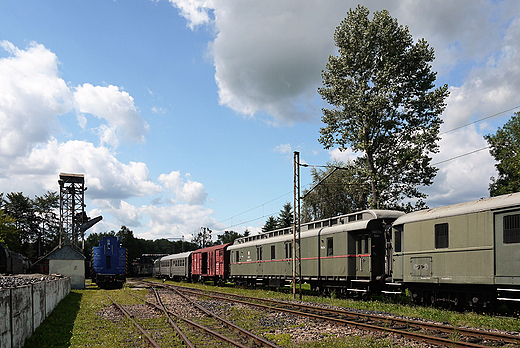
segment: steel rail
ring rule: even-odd
[[[152,345],[157,348],[161,348],[160,347],[153,339],[137,322],[129,313],[103,290],[105,294],[121,312],[136,326]]]
[[[514,344],[520,346],[520,336],[476,330],[475,329],[461,328],[447,325],[427,323],[409,319],[389,318],[371,314],[359,314],[361,313],[345,310],[321,308],[316,306],[298,303],[292,303],[283,301],[238,295],[215,291],[211,292],[217,294],[224,296],[228,296],[278,305],[290,307],[296,307],[308,310],[324,313],[332,313],[338,315],[343,315],[357,320],[361,319],[381,322],[384,324],[390,324],[394,325],[397,323],[406,326],[407,328],[416,327],[427,330],[443,332],[449,334],[456,332],[462,335],[479,339],[484,339],[501,342]],[[185,291],[194,291],[207,292],[206,290],[202,290],[174,285],[168,285],[183,289],[188,289]]]
[[[472,342],[456,341],[441,337],[437,337],[408,331],[403,328],[396,328],[372,325],[360,321],[337,318],[279,307],[275,307],[267,305],[236,299],[231,299],[228,297],[203,293],[187,290],[185,287],[182,291],[194,294],[201,295],[228,301],[250,305],[268,310],[282,312],[292,314],[298,316],[303,316],[314,319],[332,322],[343,325],[376,332],[391,333],[412,339],[416,341],[456,348],[489,348],[489,346],[477,344]]]
[[[183,321],[191,326],[201,330],[223,341],[240,348],[250,348],[239,343],[217,332],[195,322],[181,316],[169,310],[166,310],[169,314],[179,320]],[[157,304],[147,300],[145,300],[133,294],[129,293],[131,295],[142,300],[147,304],[161,310],[161,307]]]
[[[262,347],[279,348],[278,346],[240,327],[209,311],[203,307],[193,301],[180,292],[179,290],[175,289],[169,289],[176,292],[177,294],[208,315],[213,317],[221,322],[225,325],[234,330],[236,330],[243,335],[252,340],[258,345]]]
[[[193,344],[177,325],[175,323],[171,318],[160,297],[158,293],[155,288],[152,288],[154,292],[156,299],[160,306],[162,310],[165,314],[167,318],[169,323],[174,329],[187,347],[192,348],[196,348]]]

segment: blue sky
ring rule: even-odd
[[[57,181],[60,172],[85,173],[87,214],[105,218],[90,231],[118,230],[124,224],[139,237],[151,239],[186,236],[187,240],[203,225],[217,232],[227,229],[258,232],[269,214],[277,214],[285,202],[292,201],[293,151],[300,151],[302,162],[321,166],[335,158],[346,160],[354,154],[324,149],[318,142],[322,103],[317,91],[328,56],[334,53],[333,30],[357,2],[341,0],[247,1],[242,0],[200,1],[196,0],[158,1],[19,1],[1,1],[0,7],[0,192],[23,192],[30,197],[59,189]],[[372,11],[386,9],[404,25],[408,25],[414,39],[425,38],[435,49],[438,84],[448,83],[450,90],[442,132],[520,105],[520,3],[516,1],[369,1],[362,3]],[[495,175],[492,156],[485,150],[440,164],[434,185],[425,189],[431,207],[487,197],[490,176]],[[482,135],[494,132],[511,117],[515,109],[492,118],[442,135],[441,152],[434,157],[434,162],[440,162],[487,146]],[[310,184],[309,169],[302,168],[302,187]]]

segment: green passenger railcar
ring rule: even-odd
[[[442,301],[473,306],[487,306],[496,300],[518,300],[520,292],[520,193],[507,195],[420,211],[404,215],[395,221],[393,225],[393,281],[403,284],[414,301],[422,303],[433,303]]]
[[[335,290],[341,292],[369,293],[388,275],[388,259],[390,255],[385,252],[390,242],[389,237],[385,232],[393,221],[405,213],[396,211],[374,210],[367,210],[359,212],[313,222],[301,224],[301,279],[316,290]],[[231,261],[231,279],[236,283],[252,286],[260,285],[281,286],[287,285],[293,280],[293,228],[286,228],[237,239],[229,248]]]

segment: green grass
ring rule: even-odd
[[[312,342],[304,343],[299,347],[303,348],[399,348],[403,347],[405,348],[410,346],[403,346],[385,338],[376,338],[372,336],[352,336],[346,337],[333,339],[333,338],[317,341]]]
[[[36,329],[34,334],[27,340],[24,347],[28,348],[63,347],[116,347],[141,346],[142,342],[137,331],[126,319],[116,322],[100,317],[97,313],[104,308],[112,304],[103,292],[94,288],[83,290],[74,290],[60,302],[47,319]],[[112,298],[117,297],[117,290],[106,291]]]
[[[507,318],[471,312],[462,313],[441,308],[420,306],[408,304],[394,303],[382,300],[376,301],[359,301],[351,299],[341,299],[334,296],[330,297],[321,297],[304,295],[302,300],[320,304],[324,304],[347,308],[380,311],[413,318],[422,318],[444,323],[459,327],[467,326],[471,327],[487,329],[495,329],[509,331],[520,331],[520,321],[516,318]],[[230,287],[216,287],[198,284],[176,283],[168,281],[167,283],[192,287],[209,290],[219,291],[248,296],[287,300],[293,300],[293,293],[280,292],[269,290],[245,289]],[[295,298],[299,299],[298,293]]]
[[[93,286],[83,290],[73,290],[66,298],[62,300],[50,315],[27,341],[25,347],[138,347],[147,345],[139,332],[125,319],[115,321],[104,318],[97,314],[104,308],[112,304],[102,291]],[[518,319],[496,317],[474,313],[458,313],[444,309],[389,303],[382,301],[358,301],[326,297],[304,296],[304,300],[343,307],[382,311],[410,317],[424,318],[459,326],[490,328],[512,331],[520,331],[520,324]],[[372,348],[391,348],[400,346],[387,339],[377,339],[371,336],[362,337],[352,336],[336,338],[324,334],[321,340],[313,342],[297,343],[291,342],[289,334],[275,334],[268,332],[259,322],[266,317],[263,312],[252,309],[240,309],[229,307],[230,318],[236,324],[276,342],[283,347],[318,348],[322,347],[341,348],[359,347]],[[154,338],[163,347],[173,347],[180,346],[175,334],[167,327],[163,317],[138,320],[144,328],[154,328]],[[293,294],[266,290],[256,290],[225,287],[218,288],[199,284],[190,284],[180,283],[183,285],[210,290],[215,290],[250,296],[292,300]],[[129,291],[143,298],[148,290],[111,290],[106,292],[117,301],[124,305],[143,304],[142,300],[129,296]],[[195,340],[204,340],[200,337],[191,337]]]

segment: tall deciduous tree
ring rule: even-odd
[[[366,173],[361,170],[362,166],[357,165],[353,162],[344,163],[340,161],[336,161],[328,164],[327,168],[323,170],[312,168],[311,170],[313,190],[309,193],[305,190],[302,206],[302,220],[305,222],[322,219],[366,209],[368,208],[368,199],[370,191],[366,181]]]
[[[207,247],[208,247],[213,245],[212,240],[212,235],[211,237],[212,230],[206,227],[201,227],[200,231],[192,238],[192,243],[198,244],[197,245],[202,248]]]
[[[36,252],[33,244],[36,242],[38,233],[38,219],[35,210],[34,202],[28,197],[24,196],[22,192],[13,192],[11,193],[7,193],[3,208],[6,214],[15,220],[14,224],[19,233],[19,242],[21,246],[20,252],[28,256],[36,256]]]
[[[235,239],[242,237],[243,237],[243,235],[238,233],[239,232],[231,231],[224,231],[224,233],[217,236],[217,239],[216,244],[222,244],[233,243]]]
[[[405,198],[425,198],[426,194],[419,192],[419,187],[431,185],[437,169],[432,166],[430,154],[438,151],[439,129],[442,122],[439,116],[445,108],[445,99],[448,95],[447,85],[435,89],[436,73],[432,71],[430,63],[434,60],[434,51],[423,38],[415,44],[407,27],[402,26],[385,10],[374,13],[373,18],[369,19],[369,9],[359,5],[355,10],[350,10],[347,16],[336,29],[334,39],[339,55],[330,57],[322,76],[324,87],[318,89],[321,97],[334,107],[330,109],[324,108],[322,120],[326,125],[320,131],[319,141],[328,149],[337,145],[342,152],[348,148],[361,153],[371,190],[370,204],[372,208],[395,206]]]
[[[19,252],[21,246],[19,240],[18,231],[15,226],[15,220],[9,216],[5,214],[3,210],[0,209],[0,242],[7,246],[7,248],[15,252]]]
[[[36,196],[33,200],[34,211],[37,217],[37,221],[39,226],[36,235],[37,241],[37,250],[38,256],[44,255],[53,250],[54,247],[58,245],[59,241],[59,196],[57,192],[53,191],[47,191],[43,196]]]
[[[489,134],[483,137],[488,141],[490,152],[497,162],[495,166],[498,172],[498,177],[491,177],[491,182],[489,186],[490,197],[511,193],[520,192],[520,112],[517,112],[503,127],[498,129],[495,135]]]

